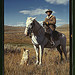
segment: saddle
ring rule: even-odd
[[[59,37],[62,36],[62,33],[59,33],[59,32],[55,30],[55,31],[52,32],[52,37],[54,42],[55,41],[59,40]],[[50,40],[51,34],[45,32],[45,36]]]
[[[62,37],[62,33],[59,33],[59,32],[55,30],[55,31],[52,32],[52,36],[54,41],[57,41],[58,40],[61,35]]]

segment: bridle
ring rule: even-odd
[[[31,34],[33,31],[33,26],[35,26],[34,21],[31,23],[31,29],[30,27],[26,27],[28,30],[28,34],[31,39]]]
[[[27,27],[25,27],[29,29],[28,30],[29,34],[28,32],[30,38],[32,38],[33,27],[35,26],[34,20],[32,24],[31,22],[32,26],[31,28]],[[37,31],[39,32],[39,30],[43,27],[41,26],[40,26]],[[43,43],[43,42],[45,38],[46,37],[44,37],[41,43],[39,44]],[[34,41],[34,40],[31,39],[34,43],[36,45]]]
[[[31,34],[33,31],[33,26],[35,26],[34,20],[32,24],[31,22],[32,27],[31,28],[27,27],[25,28],[28,28],[28,32],[30,39],[32,36],[32,34]],[[42,27],[41,25],[40,28],[36,31],[39,31]]]

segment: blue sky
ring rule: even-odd
[[[4,23],[5,25],[18,26],[25,26],[26,21],[27,17],[38,17],[36,19],[41,25],[43,20],[44,22],[44,20],[47,15],[45,13],[46,10],[49,9],[53,10],[53,15],[56,16],[56,20],[57,20],[56,24],[57,26],[65,24],[69,24],[69,0],[4,0]]]

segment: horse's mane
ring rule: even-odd
[[[37,20],[36,22],[36,18],[34,21],[39,25],[41,26],[41,25]]]
[[[27,17],[26,24],[28,28],[28,25],[34,21],[35,21],[35,23],[43,28],[39,22],[38,21],[37,22],[35,18],[31,17]]]
[[[27,17],[26,24],[27,26],[34,21],[32,19],[34,18],[31,17]]]

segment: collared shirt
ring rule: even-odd
[[[56,23],[56,17],[52,15],[48,16],[45,18],[45,21],[42,21],[46,23],[47,21],[49,26],[53,31],[54,29],[54,27]]]
[[[52,25],[56,24],[56,20],[55,16],[51,15],[46,17],[44,22],[48,22],[51,26],[52,23]]]
[[[52,17],[54,15],[50,15],[50,16],[45,17],[48,18],[48,19]]]

